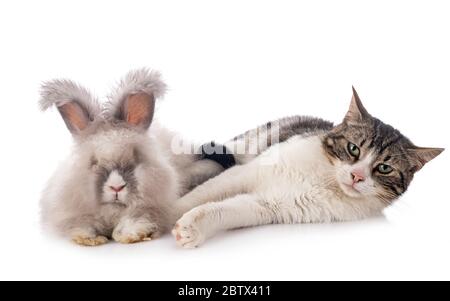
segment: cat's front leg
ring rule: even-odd
[[[259,199],[256,195],[250,194],[241,194],[217,203],[210,203],[197,207],[186,213],[177,222],[172,232],[176,240],[178,245],[184,248],[194,248],[200,245],[208,238],[213,236],[219,231],[237,228],[253,226],[275,222],[273,212],[259,203]]]
[[[255,174],[256,170],[247,166],[234,166],[215,177],[198,186],[194,189],[176,201],[174,208],[174,216],[173,223],[180,218],[183,214],[196,207],[209,202],[217,202],[249,191],[254,188]]]

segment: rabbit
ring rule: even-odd
[[[202,160],[202,156],[195,153],[189,154],[176,154],[171,149],[171,143],[176,134],[153,122],[155,107],[155,100],[162,98],[166,89],[159,72],[144,68],[129,72],[122,80],[103,107],[86,89],[70,80],[55,80],[44,83],[41,88],[40,108],[44,111],[55,105],[75,141],[71,155],[57,170],[48,182],[41,199],[41,218],[45,228],[69,238],[77,244],[91,246],[104,244],[111,238],[120,243],[133,243],[156,238],[169,229],[175,220],[172,210],[175,201],[194,187],[221,172],[224,168],[219,164],[210,160]]]

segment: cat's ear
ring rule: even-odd
[[[364,107],[354,87],[352,86],[353,93],[350,106],[348,111],[344,119],[344,121],[350,122],[353,121],[361,121],[368,117],[370,117],[370,115]]]
[[[445,148],[431,148],[419,147],[415,147],[411,149],[409,149],[409,152],[412,157],[412,163],[413,161],[415,171],[417,171],[421,169],[426,163],[430,161],[436,157],[445,150],[443,149]]]

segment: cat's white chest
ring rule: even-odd
[[[261,156],[262,162],[257,162],[259,171],[257,190],[266,205],[279,208],[281,222],[313,222],[317,220],[334,220],[332,214],[334,205],[340,196],[335,194],[332,188],[335,184],[334,168],[323,152],[320,138],[315,136],[306,138],[296,137],[280,145],[279,150],[273,149]],[[262,164],[271,161],[263,156],[270,156],[274,164]]]
[[[289,187],[289,191],[295,191],[297,186],[299,191],[316,188],[323,185],[325,180],[332,180],[334,176],[334,169],[332,165],[328,160],[323,151],[320,138],[316,136],[304,138],[295,137],[277,147],[271,149],[262,155],[256,163],[260,171],[260,179],[264,184],[273,183],[270,186],[280,185],[285,188]]]
[[[272,208],[277,214],[277,222],[288,223],[330,222],[337,220],[353,220],[372,215],[382,210],[382,204],[376,200],[367,200],[352,198],[344,194],[340,189],[336,181],[335,169],[324,153],[320,137],[314,136],[306,138],[295,137],[280,145],[278,149],[271,149],[253,162],[258,170],[258,176],[256,177],[255,190],[264,206]]]

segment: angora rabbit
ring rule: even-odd
[[[159,73],[145,69],[141,69],[127,74],[104,107],[85,89],[70,80],[56,80],[45,83],[42,87],[40,104],[43,111],[55,105],[75,140],[75,146],[69,159],[61,165],[49,182],[41,201],[43,223],[56,231],[71,238],[75,243],[92,246],[106,243],[110,237],[121,243],[132,243],[154,238],[169,229],[174,220],[172,210],[175,200],[192,188],[220,172],[223,168],[218,164],[210,160],[201,160],[200,155],[190,154],[175,155],[171,150],[171,144],[174,134],[152,122],[155,106],[155,100],[163,96],[166,86],[160,79]]]

